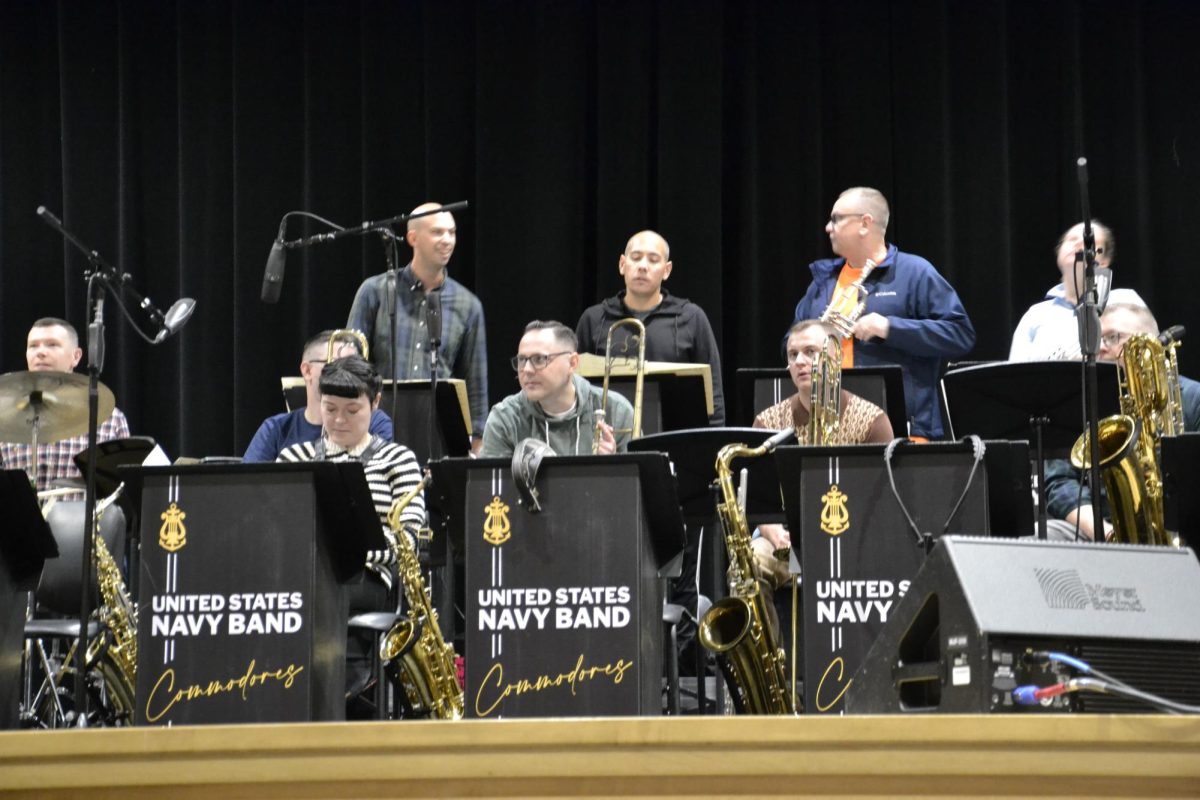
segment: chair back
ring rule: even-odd
[[[40,609],[66,615],[79,614],[81,594],[83,534],[85,530],[85,502],[79,501],[60,501],[51,507],[46,518],[59,550],[59,557],[46,560],[35,597]],[[100,519],[100,532],[110,552],[123,569],[125,553],[124,546],[126,523],[124,512],[114,503],[105,510]],[[92,578],[93,608],[98,601],[98,587],[93,570]]]

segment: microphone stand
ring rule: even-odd
[[[38,216],[55,229],[87,258],[89,266],[83,275],[87,281],[88,323],[88,421],[87,450],[94,455],[98,438],[99,376],[103,368],[105,349],[103,310],[105,289],[111,294],[128,317],[118,293],[122,290],[129,293],[155,324],[165,329],[166,321],[162,312],[146,297],[137,292],[129,283],[130,276],[105,263],[98,253],[84,244],[62,225],[60,220],[42,206],[37,209]],[[88,625],[91,614],[91,592],[93,568],[93,534],[95,530],[94,516],[96,504],[96,464],[98,458],[88,457],[85,481],[85,507],[81,562],[81,594],[78,642],[76,650],[75,726],[88,727],[87,656],[90,643]],[[148,341],[156,344],[131,319],[130,324]]]
[[[1088,478],[1091,489],[1091,501],[1093,520],[1093,541],[1103,541],[1104,527],[1100,501],[1101,484],[1099,462],[1100,458],[1098,426],[1099,418],[1096,359],[1100,343],[1095,272],[1095,242],[1091,219],[1088,190],[1087,159],[1080,157],[1077,161],[1079,190],[1083,220],[1085,290],[1081,304],[1077,310],[1081,352],[1084,358],[1084,391],[1086,411],[1089,460]]]
[[[398,286],[398,262],[396,237],[392,225],[406,224],[410,220],[430,215],[467,209],[470,201],[459,201],[421,212],[402,214],[379,221],[364,221],[358,225],[278,243],[284,249],[295,249],[337,240],[345,237],[364,235],[378,231],[390,240],[390,246],[385,249],[388,265],[385,293],[386,313],[389,318],[391,375],[392,381],[391,413],[394,426],[396,417],[397,395],[396,381],[403,377],[398,374],[396,355]],[[432,366],[436,371],[436,360]]]

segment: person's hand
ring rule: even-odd
[[[612,427],[604,422],[599,422],[602,434],[596,452],[598,454],[610,455],[616,453],[616,445],[615,438]]]
[[[774,550],[786,549],[790,547],[790,533],[783,525],[777,524],[765,524],[758,527],[760,535],[770,543]]]
[[[860,318],[855,324],[853,334],[856,339],[866,341],[872,338],[886,339],[890,329],[890,324],[887,318],[877,313],[871,312]]]
[[[1093,509],[1090,505],[1078,507],[1067,514],[1064,520],[1073,525],[1077,525],[1082,536],[1089,540],[1095,541]],[[1102,520],[1105,541],[1111,537],[1113,530],[1112,524],[1106,520]]]

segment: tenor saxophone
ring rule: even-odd
[[[727,445],[719,451],[716,462],[717,481],[723,498],[716,508],[723,528],[730,563],[728,570],[730,595],[712,606],[701,621],[697,635],[702,645],[715,654],[733,696],[733,703],[738,713],[757,714],[795,714],[795,703],[787,681],[784,652],[778,644],[780,639],[770,597],[763,592],[755,575],[750,533],[745,514],[738,503],[733,485],[731,463],[737,457],[755,458],[769,453],[794,433],[790,428],[770,438],[756,449],[739,443]]]
[[[118,566],[99,532],[99,521],[107,508],[117,499],[125,484],[121,484],[113,493],[98,503],[93,516],[93,547],[98,583],[102,601],[97,613],[107,630],[107,636],[98,636],[91,639],[85,662],[100,671],[115,718],[130,719],[134,708],[134,695],[136,683],[137,648],[136,632],[137,620],[137,607],[132,601]]]
[[[407,717],[426,716],[442,719],[461,719],[464,714],[464,693],[457,676],[456,655],[453,647],[444,640],[421,573],[418,557],[400,520],[403,511],[431,480],[428,473],[415,488],[394,503],[388,514],[388,523],[393,533],[392,545],[408,606],[408,615],[397,621],[385,636],[380,646],[380,657],[393,684],[398,686],[403,715]]]

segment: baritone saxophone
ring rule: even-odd
[[[1165,528],[1164,491],[1159,455],[1161,438],[1184,433],[1176,351],[1178,342],[1170,338],[1165,346],[1156,335],[1136,334],[1127,339],[1117,364],[1121,413],[1105,418],[1098,423],[1099,464],[1106,490],[1113,526],[1112,542],[1172,546],[1179,546],[1178,536]],[[1069,458],[1076,469],[1090,470],[1092,456],[1086,431],[1075,441]]]
[[[717,481],[723,499],[716,507],[724,532],[729,561],[728,572],[730,595],[713,605],[701,621],[697,636],[704,647],[715,654],[730,690],[737,713],[756,714],[794,714],[796,709],[786,673],[784,652],[779,644],[780,639],[771,597],[763,591],[760,581],[756,578],[749,526],[733,486],[731,463],[737,457],[755,458],[769,453],[794,434],[791,428],[773,436],[756,449],[739,443],[727,445],[719,451],[716,462]]]
[[[388,514],[388,523],[393,533],[392,545],[408,606],[407,615],[396,622],[380,643],[380,656],[389,677],[399,690],[399,700],[405,717],[426,716],[441,719],[461,719],[464,714],[464,691],[458,680],[456,656],[453,646],[444,640],[428,591],[421,574],[417,554],[401,522],[402,512],[430,482],[431,476],[427,473],[417,486],[394,503]]]

